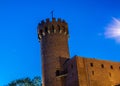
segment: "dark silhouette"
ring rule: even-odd
[[[35,77],[32,79],[31,79],[27,77],[28,78],[18,79],[13,81],[8,84],[7,86],[42,86],[42,82],[40,77]]]

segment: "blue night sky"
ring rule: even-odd
[[[99,59],[115,61],[120,62],[120,0],[18,0],[1,0],[0,3],[0,57],[0,86],[2,86],[8,83],[13,80],[21,78],[28,77],[32,78],[37,75],[37,76],[41,76],[41,69],[40,48],[40,43],[38,42],[37,35],[37,26],[38,24],[42,19],[51,18],[51,16],[50,11],[54,10],[54,15],[56,18],[60,18],[64,19],[68,22],[69,28],[70,37],[69,40],[69,46],[71,58],[75,55],[89,57]]]

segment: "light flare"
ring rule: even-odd
[[[104,33],[106,38],[110,38],[115,40],[115,41],[120,43],[120,20],[115,18],[113,18],[112,23],[108,25],[108,27],[106,29],[105,33]]]

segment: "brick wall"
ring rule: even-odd
[[[73,64],[73,63],[77,65],[78,66],[73,66],[75,67],[74,70],[75,71],[77,71],[75,75],[76,76],[71,77],[74,79],[73,77],[78,76],[78,79],[79,85],[73,85],[76,86],[110,86],[120,84],[120,63],[116,62],[107,61],[94,59],[90,58],[76,57],[72,58],[75,60],[72,62],[72,59],[69,63],[69,65]],[[71,80],[68,81],[71,83],[73,82],[71,81],[75,81],[71,79]],[[72,71],[70,70],[69,70],[70,72]],[[65,85],[68,86],[70,85]]]

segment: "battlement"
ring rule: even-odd
[[[68,35],[68,25],[65,20],[63,20],[59,18],[56,20],[56,18],[52,18],[52,20],[51,22],[49,18],[45,19],[47,20],[42,20],[38,25],[38,37],[40,41],[44,35],[45,36],[47,34],[59,34],[57,33],[61,34]]]

